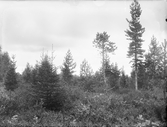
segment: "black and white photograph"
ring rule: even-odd
[[[167,101],[167,0],[0,0],[0,127],[99,127],[166,127]]]

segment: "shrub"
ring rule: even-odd
[[[0,101],[0,115],[9,115],[10,116],[15,114],[18,110],[18,103],[17,105],[16,101],[12,100],[9,100],[5,98],[1,98]]]
[[[57,88],[56,92],[55,92],[51,98],[49,100],[53,102],[49,103],[51,102],[46,102],[47,105],[44,104],[44,107],[49,110],[55,111],[59,111],[68,110],[70,107],[70,103],[71,105],[69,98],[68,100],[68,96],[65,90],[61,88]]]
[[[95,92],[94,88],[95,84],[95,82],[93,78],[94,77],[88,76],[90,77],[82,77],[82,79],[80,79],[81,85],[83,87],[84,91],[93,92]]]
[[[131,92],[133,90],[126,88],[121,88],[115,91],[114,92],[118,94],[127,94]]]
[[[22,109],[26,110],[35,105],[35,99],[32,94],[31,84],[25,83],[22,84],[15,90],[14,95],[15,93],[14,98],[15,100],[18,105],[20,110],[24,110]]]

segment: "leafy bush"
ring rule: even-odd
[[[14,114],[18,111],[18,103],[17,105],[16,101],[12,100],[9,100],[5,98],[1,98],[0,101],[0,115],[9,115],[10,116]]]
[[[14,98],[19,107],[20,110],[24,110],[22,109],[26,110],[35,105],[35,99],[32,94],[31,84],[27,83],[25,83],[21,84],[15,91],[14,94]]]
[[[95,92],[94,88],[95,86],[95,82],[92,76],[88,76],[90,77],[82,77],[80,80],[81,85],[85,92],[86,91],[91,92]]]

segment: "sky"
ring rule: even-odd
[[[71,51],[73,58],[77,65],[74,73],[79,75],[80,65],[85,58],[87,60],[94,72],[100,68],[101,64],[101,59],[100,50],[93,46],[93,40],[95,39],[97,32],[101,33],[105,31],[110,35],[109,41],[115,42],[117,49],[113,54],[108,54],[110,58],[111,63],[117,63],[119,68],[123,68],[126,74],[130,74],[131,70],[132,70],[130,62],[131,59],[127,57],[127,53],[130,42],[125,35],[125,30],[129,28],[126,19],[131,19],[129,6],[133,1],[73,1],[75,0],[67,1],[28,1],[0,1],[0,45],[2,46],[2,50],[8,52],[10,56],[15,55],[16,64],[17,68],[16,71],[22,73],[28,63],[33,66],[39,61],[41,60],[41,55],[43,51],[51,56],[52,48],[52,43],[55,57],[54,62],[55,66],[59,68],[62,64],[68,50]],[[138,0],[141,6],[142,12],[140,19],[140,22],[145,29],[142,39],[144,39],[143,48],[147,51],[153,35],[156,37],[159,43],[163,42],[167,37],[167,23],[164,21],[167,17],[167,1],[163,0],[151,1]]]

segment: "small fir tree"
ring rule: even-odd
[[[15,63],[14,58],[13,56],[11,63],[11,65],[10,65],[8,70],[5,76],[4,85],[5,85],[5,89],[10,92],[10,99],[11,97],[11,91],[14,91],[17,87],[17,75],[15,71],[16,67],[15,66],[16,61]]]
[[[59,79],[56,71],[53,67],[51,61],[50,63],[49,58],[46,54],[42,59],[39,65],[37,65],[35,70],[34,71],[34,78],[32,87],[33,89],[33,93],[35,97],[38,101],[41,100],[43,101],[43,106],[48,109],[52,110],[56,110],[60,106],[58,101],[54,101],[56,100],[56,93],[58,92],[59,86]],[[57,103],[57,107],[56,105]]]
[[[25,82],[30,83],[32,80],[31,81],[32,77],[32,66],[31,68],[29,63],[27,63],[26,67],[22,74],[22,76]]]
[[[73,62],[72,54],[71,54],[70,50],[68,50],[63,64],[63,67],[61,68],[63,81],[64,81],[69,84],[71,83],[73,76],[74,70],[76,66],[76,64],[77,63]]]
[[[8,52],[1,52],[0,55],[0,81],[3,81],[7,72],[8,71],[10,66],[11,66],[11,60],[9,56]]]

